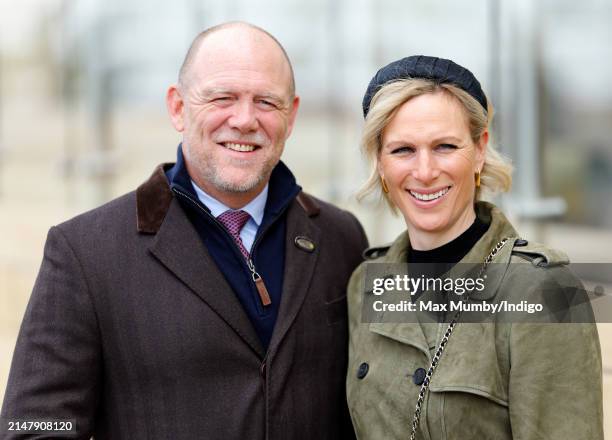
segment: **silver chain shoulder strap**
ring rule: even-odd
[[[415,440],[416,434],[420,419],[421,411],[425,396],[428,390],[432,376],[437,366],[452,333],[456,325],[463,309],[459,309],[451,320],[443,337],[434,355],[423,382],[420,389],[412,422],[412,430],[410,440]],[[494,257],[502,248],[511,237],[506,237],[499,242],[485,259],[479,272],[476,278],[481,278]],[[469,294],[465,296],[465,301],[469,301]]]

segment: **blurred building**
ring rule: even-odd
[[[544,219],[608,228],[612,225],[612,208],[602,200],[612,200],[612,90],[605,83],[612,75],[612,2],[603,0],[489,1],[337,1],[206,1],[181,0],[174,2],[135,0],[47,0],[46,7],[28,7],[29,27],[21,29],[22,41],[7,36],[2,58],[3,70],[18,75],[12,59],[35,66],[41,75],[46,75],[46,89],[40,90],[55,108],[65,129],[60,150],[66,176],[77,169],[107,187],[116,174],[124,173],[127,165],[118,159],[140,140],[138,126],[124,128],[117,119],[134,118],[146,125],[145,118],[164,119],[164,90],[174,78],[190,40],[202,29],[229,19],[245,19],[272,31],[286,47],[295,66],[298,90],[303,100],[296,136],[291,139],[286,155],[315,193],[344,204],[367,173],[358,152],[361,123],[360,102],[368,80],[379,67],[402,56],[422,53],[451,58],[471,69],[481,81],[497,109],[495,138],[501,150],[516,162],[515,191],[503,202],[520,217],[539,220]],[[16,92],[23,99],[42,99],[25,96],[5,83],[0,103],[3,150],[16,149],[15,142],[7,142],[13,120],[8,103]],[[113,190],[98,190],[96,204],[114,194]],[[174,145],[157,144],[150,148],[167,148],[170,161]]]

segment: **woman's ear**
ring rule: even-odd
[[[376,159],[376,166],[379,176],[384,177],[384,171],[381,159],[382,154],[382,150],[381,146],[379,146],[375,157]]]
[[[479,140],[476,146],[476,159],[477,171],[481,172],[484,166],[485,161],[486,157],[487,147],[489,140],[489,133],[487,129],[481,135]]]

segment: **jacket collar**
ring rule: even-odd
[[[493,204],[486,202],[478,202],[476,205],[476,214],[483,222],[491,224],[487,231],[476,244],[461,261],[463,263],[481,263],[489,254],[494,247],[504,238],[517,238],[517,232],[502,212]],[[513,242],[504,247],[502,252],[496,255],[493,262],[500,263],[509,261]]]
[[[180,144],[177,151],[177,160],[175,164],[165,163],[158,166],[148,180],[138,187],[136,192],[137,206],[137,228],[139,232],[147,234],[155,234],[159,230],[168,210],[173,197],[172,188],[177,187],[193,196],[194,200],[198,200],[192,185],[191,180],[186,167]],[[301,187],[297,184],[294,176],[285,164],[281,161],[276,166],[271,173],[268,197],[262,226],[274,220],[291,202],[301,192]],[[310,198],[301,196],[297,199],[309,216],[318,214],[318,206]]]
[[[155,169],[150,178],[138,187],[136,191],[137,213],[137,231],[146,234],[156,234],[160,228],[163,221],[170,206],[173,196],[166,177],[165,170],[170,168],[174,164],[166,163],[160,165]]]

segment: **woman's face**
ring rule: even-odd
[[[488,132],[484,133],[477,145],[473,142],[470,134],[466,112],[459,100],[446,92],[441,91],[414,97],[401,106],[382,133],[382,145],[378,161],[379,173],[386,181],[391,199],[405,218],[412,247],[419,250],[426,250],[438,247],[456,238],[472,224],[475,218],[473,202],[475,191],[475,173],[483,167]]]

